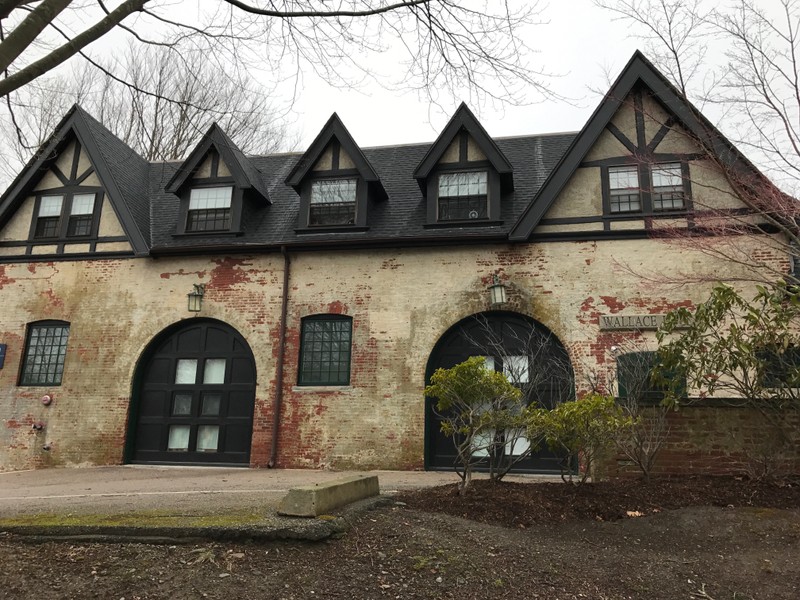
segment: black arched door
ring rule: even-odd
[[[451,327],[441,338],[432,351],[426,371],[426,385],[430,383],[430,377],[437,368],[449,368],[473,356],[484,356],[488,367],[503,373],[524,392],[525,403],[549,408],[574,397],[574,377],[567,351],[558,339],[543,325],[521,314],[502,311],[493,311],[470,316]],[[426,397],[425,465],[427,469],[452,469],[457,458],[452,439],[441,433],[441,419],[434,410],[435,400]],[[545,448],[540,448],[515,466],[514,470],[520,472],[560,472],[563,458]],[[529,446],[524,437],[507,447],[506,452],[523,454]]]
[[[137,369],[128,436],[128,459],[135,463],[210,464],[249,464],[256,382],[255,360],[249,346],[239,333],[224,323],[207,319],[193,319],[169,328],[155,339],[145,352]]]

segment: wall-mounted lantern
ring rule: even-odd
[[[194,290],[187,295],[188,299],[188,308],[189,312],[197,313],[201,310],[203,297],[205,292],[205,284],[193,284]]]
[[[496,306],[501,305],[506,303],[506,287],[497,274],[493,274],[492,283],[488,288],[490,293],[491,305]]]

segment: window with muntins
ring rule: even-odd
[[[29,325],[20,380],[20,386],[61,385],[67,343],[69,334],[69,324],[65,322],[49,321]]]
[[[348,385],[350,381],[350,373],[352,330],[352,319],[346,316],[336,315],[318,315],[304,318],[302,322],[298,385]]]
[[[231,209],[232,187],[211,187],[209,188],[195,188],[191,190],[188,210],[186,232],[220,231],[231,230]]]
[[[312,182],[309,211],[309,225],[313,226],[326,225],[345,225],[355,223],[356,209],[357,179],[353,178],[341,179],[320,180]]]
[[[69,215],[67,230],[67,237],[87,236],[91,234],[93,219],[95,199],[95,194],[75,194],[72,199]]]
[[[637,212],[642,210],[638,166],[624,166],[622,167],[610,167],[608,171],[609,181],[609,190],[610,212],[615,213]]]
[[[656,164],[652,170],[652,199],[654,211],[675,210],[680,210],[684,208],[684,189],[682,167],[680,163]]]
[[[64,197],[60,195],[58,196],[45,196],[40,199],[35,229],[34,238],[58,238],[60,231],[60,223],[62,208]]]
[[[459,220],[486,219],[488,215],[488,175],[487,171],[440,173],[438,181],[438,220],[442,221]]]
[[[653,376],[653,371],[657,363],[657,353],[653,351],[646,351],[642,352],[632,352],[618,356],[616,360],[617,372],[618,396],[636,401],[659,401],[663,399],[665,394],[670,388],[669,383],[656,381]],[[685,379],[681,382],[682,395],[685,395],[686,384]],[[670,376],[666,379],[675,379]]]
[[[37,240],[42,239],[77,238],[91,236],[94,232],[96,201],[96,193],[79,193],[74,193],[44,195],[39,198],[33,233],[33,238]]]

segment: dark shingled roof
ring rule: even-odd
[[[84,121],[95,142],[96,146],[105,162],[105,166],[116,184],[123,202],[141,236],[148,243],[150,239],[150,220],[148,179],[149,169],[149,163],[113,134],[87,112],[78,107],[77,112]]]
[[[164,191],[164,186],[175,174],[180,165],[176,163],[160,163],[150,165],[152,229],[152,246],[155,253],[253,247],[308,246],[338,244],[349,246],[373,243],[393,243],[404,245],[447,242],[507,239],[509,232],[575,137],[571,133],[509,138],[494,140],[514,168],[514,191],[502,197],[501,225],[426,227],[426,202],[414,177],[414,172],[430,148],[430,144],[407,145],[390,147],[364,148],[363,154],[377,173],[388,197],[384,202],[369,202],[367,219],[368,231],[340,231],[329,233],[298,232],[299,195],[284,182],[302,154],[282,154],[248,159],[264,178],[272,204],[246,207],[248,217],[243,225],[244,233],[234,239],[227,235],[194,235],[175,236],[180,203],[176,196]]]

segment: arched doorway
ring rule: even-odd
[[[470,316],[451,327],[439,340],[431,353],[426,370],[426,386],[437,368],[449,368],[473,356],[486,356],[487,367],[506,374],[510,381],[522,389],[526,403],[535,403],[548,408],[574,397],[574,376],[567,351],[555,335],[538,322],[522,314],[503,311],[491,311]],[[441,419],[434,410],[435,401],[426,397],[425,464],[427,469],[436,470],[452,469],[456,456],[453,440],[441,433]],[[543,447],[517,464],[514,470],[520,472],[560,472],[562,458]],[[524,452],[528,446],[525,439],[509,448],[507,452]]]
[[[152,341],[143,354],[136,369],[126,449],[127,461],[135,463],[190,464],[249,464],[255,396],[256,372],[253,354],[248,344],[238,332],[226,324],[212,319],[192,319],[177,324],[165,330]]]

